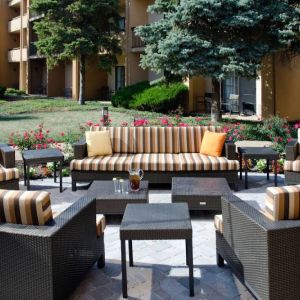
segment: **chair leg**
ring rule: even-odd
[[[98,259],[97,264],[98,268],[104,268],[105,266],[105,255],[103,254],[104,255],[100,255],[102,256]]]
[[[217,252],[217,263],[218,267],[224,267],[224,260],[222,256]]]
[[[72,181],[72,191],[75,192],[76,192],[77,189],[76,184],[76,183],[73,179]]]

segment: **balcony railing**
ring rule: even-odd
[[[135,27],[133,27],[132,30],[132,48],[143,48],[145,47],[145,43],[142,40],[135,32]]]
[[[28,48],[19,49],[21,48],[16,48],[8,51],[8,62],[15,62],[26,61],[28,60],[27,49]]]
[[[20,6],[21,0],[9,0],[8,3],[9,6],[11,7],[16,6]]]
[[[15,18],[12,19],[8,24],[8,32],[12,33],[16,32],[20,32],[22,26],[24,27],[22,28],[27,28],[28,15],[26,14],[22,16],[24,17],[19,16]],[[22,19],[23,17],[23,21]]]

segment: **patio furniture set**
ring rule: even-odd
[[[0,144],[0,242],[1,246],[0,271],[0,299],[65,299],[78,284],[89,268],[97,261],[100,268],[105,266],[104,234],[105,230],[105,214],[122,214],[123,218],[120,227],[122,282],[123,296],[127,297],[126,243],[128,240],[129,266],[133,266],[133,240],[183,239],[186,244],[186,261],[189,271],[190,296],[194,296],[192,226],[189,210],[213,210],[222,211],[222,215],[215,215],[217,263],[219,267],[224,267],[224,261],[257,299],[300,299],[300,186],[273,187],[267,189],[265,203],[246,202],[233,195],[228,185],[236,187],[240,165],[237,159],[237,151],[242,159],[261,157],[271,160],[279,158],[267,149],[236,149],[234,144],[225,144],[222,157],[211,157],[199,154],[198,146],[201,142],[205,131],[218,132],[217,127],[189,127],[185,128],[105,128],[111,136],[113,155],[87,157],[87,144],[83,141],[74,145],[75,158],[71,163],[73,191],[78,182],[92,182],[86,195],[60,214],[52,211],[49,192],[19,191],[19,173],[15,166],[14,150],[5,145]],[[115,194],[111,178],[124,175],[130,167],[143,169],[146,175],[139,192],[124,194]],[[300,184],[300,142],[294,141],[287,145],[287,161],[285,165],[286,184]],[[149,204],[149,187],[150,183],[172,183],[172,204]],[[32,161],[25,156],[25,171]]]

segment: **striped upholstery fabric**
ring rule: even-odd
[[[296,172],[300,172],[300,157],[299,155],[295,161],[285,161],[284,168],[285,171]]]
[[[223,219],[222,215],[215,215],[214,218],[214,224],[216,231],[221,232],[219,233],[223,234]]]
[[[106,226],[106,220],[104,215],[98,214],[96,216],[96,231],[97,237],[99,237],[104,234],[104,233]]]
[[[72,160],[70,166],[71,170],[82,171],[127,171],[130,169],[132,160],[133,158],[133,154],[125,154],[117,153],[110,156],[99,156],[86,158],[82,160]]]
[[[0,182],[5,181],[13,180],[15,179],[19,179],[19,170],[16,168],[4,168],[1,164],[0,166]]]
[[[179,153],[179,158],[181,165],[181,170],[184,171],[228,171],[228,170],[232,171],[239,170],[239,162],[236,160],[229,160],[225,157],[214,157],[205,155],[198,153]]]
[[[95,127],[91,129],[97,131],[105,130],[109,130],[110,132],[113,151],[113,153],[135,153],[135,128],[133,127]]]
[[[136,153],[166,153],[175,154],[179,153],[179,128],[177,127],[172,128],[168,127],[135,127],[136,149]]]
[[[271,219],[275,221],[280,220],[291,220],[300,219],[300,185],[295,186],[273,187],[267,188],[265,204],[266,215]]]
[[[16,191],[0,190],[0,223],[10,223],[28,225],[44,225],[53,219],[51,206],[50,195],[48,192],[30,191]]]
[[[181,127],[179,130],[180,153],[199,153],[200,151],[202,139],[204,135],[205,131],[210,130],[208,131],[215,132],[221,132],[222,128],[221,127],[213,126],[198,126],[194,127]]]
[[[181,169],[179,158],[179,154],[164,154],[156,153],[158,154],[152,153],[146,153],[144,154],[135,154],[132,163],[132,167],[135,169],[142,169],[145,171],[180,171]]]

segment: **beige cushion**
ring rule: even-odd
[[[5,181],[13,180],[18,179],[19,179],[19,170],[16,168],[4,168],[1,164],[0,166],[0,182]]]
[[[0,190],[0,222],[5,223],[10,223],[28,225],[44,225],[52,220],[53,218],[51,206],[50,195],[48,192],[40,191],[20,191]]]
[[[219,233],[223,234],[223,219],[222,215],[215,215],[214,218],[214,224],[216,231],[221,232]]]
[[[299,156],[295,159],[297,160],[291,161],[285,161],[284,165],[284,169],[285,171],[294,172],[300,172],[300,156]]]
[[[112,146],[109,131],[87,131],[86,134],[86,141],[87,145],[88,157],[101,156],[112,155]]]
[[[105,216],[101,214],[97,214],[96,217],[96,231],[97,237],[99,237],[104,234],[104,233],[106,226],[106,221]]]
[[[300,219],[300,184],[295,186],[275,187],[271,187],[267,188],[266,194],[265,207],[265,215],[271,219],[275,221],[282,220],[296,220]]]

